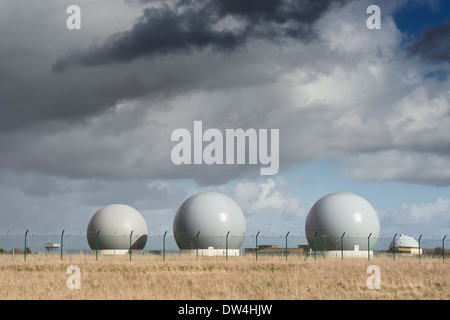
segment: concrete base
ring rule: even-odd
[[[226,256],[227,254],[227,250],[225,249],[215,249],[211,248],[209,249],[198,249],[198,254],[200,256]],[[239,249],[228,249],[228,256],[238,256],[241,254],[240,253]],[[197,250],[195,249],[193,250],[181,250],[181,253],[184,254],[195,255],[197,254]]]
[[[337,250],[333,250],[331,251],[324,251],[323,253],[326,258],[331,257],[341,258],[342,256],[345,258],[368,258],[368,254],[371,257],[373,257],[373,251],[363,251],[343,250],[345,251]],[[320,252],[317,252],[317,255],[320,255]]]
[[[129,250],[125,249],[121,249],[117,250],[98,250],[98,253],[101,255],[125,255],[129,254]],[[132,254],[141,254],[144,252],[141,250],[132,250]],[[94,250],[93,250],[94,252],[96,251]]]

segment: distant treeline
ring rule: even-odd
[[[24,253],[24,249],[20,249],[16,248],[9,251],[4,250],[6,249],[0,248],[0,254],[22,254]],[[26,254],[31,253],[31,251],[29,247],[26,247]]]

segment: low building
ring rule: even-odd
[[[46,247],[46,252],[47,254],[53,250],[55,249],[59,249],[60,247],[60,243],[56,243],[52,242],[49,241],[44,244],[45,249]]]

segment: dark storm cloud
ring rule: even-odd
[[[64,34],[67,43],[59,41],[64,31],[60,26],[61,21],[52,15],[45,18],[52,27],[46,37],[44,32],[37,33],[34,41],[26,41],[28,28],[18,28],[14,38],[9,38],[9,33],[4,32],[0,49],[0,82],[1,86],[0,103],[0,132],[5,133],[36,124],[48,125],[48,121],[57,121],[77,123],[91,117],[107,112],[121,101],[143,97],[155,99],[187,90],[204,89],[205,83],[225,87],[231,78],[222,75],[230,75],[229,68],[222,60],[221,65],[202,65],[191,61],[192,52],[208,48],[215,53],[235,53],[251,39],[262,38],[277,44],[285,37],[307,41],[313,39],[312,24],[335,3],[345,2],[341,0],[313,1],[267,0],[253,1],[185,0],[163,1],[141,1],[139,5],[158,5],[143,10],[141,16],[128,31],[112,33],[105,41],[97,45],[85,46],[82,41],[68,49],[63,49],[79,36],[95,42],[98,36],[88,38],[92,31],[87,29],[78,33]],[[242,76],[248,83],[261,82],[261,76],[254,77],[240,73],[245,62],[234,62],[232,55],[228,62],[239,65],[239,81],[233,82],[242,85]],[[79,65],[87,67],[79,70],[63,71]],[[170,62],[157,58],[169,55],[173,58]],[[135,61],[142,57],[151,58],[144,61],[145,65]],[[37,23],[38,16],[34,16],[30,22]],[[15,39],[23,39],[19,47]],[[55,4],[54,10],[62,9]],[[231,21],[222,22],[231,16]],[[48,37],[56,40],[49,43]],[[24,22],[28,17],[21,17]]]
[[[308,0],[296,1],[298,0],[264,0],[256,1],[248,0],[244,1],[236,0],[213,0],[210,5],[215,9],[220,18],[229,15],[244,18],[247,22],[247,33],[252,36],[273,40],[285,37],[302,40],[303,41],[309,41],[317,37],[317,35],[312,27],[315,21],[321,17],[330,7],[333,3],[342,4],[350,1],[346,0],[328,0],[324,1]]]
[[[166,54],[182,50],[186,51],[193,47],[202,48],[206,46],[211,46],[218,49],[232,49],[243,41],[242,35],[236,35],[231,32],[223,31],[213,31],[211,26],[213,22],[210,16],[200,15],[191,9],[179,14],[167,7],[161,9],[151,8],[145,9],[142,16],[130,31],[116,34],[111,36],[105,45],[92,49],[87,52],[75,52],[60,60],[52,67],[56,71],[62,71],[73,63],[77,63],[86,66],[91,66],[126,62],[145,55]]]
[[[100,73],[88,71],[83,74],[91,81],[84,81],[80,75],[67,76],[60,74],[50,75],[45,72],[40,73],[30,72],[26,75],[17,75],[2,86],[3,90],[0,99],[0,106],[2,110],[0,117],[0,132],[9,132],[33,124],[44,124],[48,121],[61,120],[73,122],[77,122],[85,118],[105,112],[119,101],[137,96],[143,95],[153,90],[157,85],[150,81],[143,84],[141,78],[129,71],[112,69]],[[121,72],[121,77],[117,77],[117,72]]]
[[[423,59],[432,61],[443,62],[450,61],[450,20],[447,20],[442,26],[432,29],[426,31],[420,40],[413,44],[408,48],[408,52],[410,56],[419,56]]]
[[[237,0],[214,0],[210,2],[212,7],[215,7],[219,16],[234,15],[240,16],[246,18],[251,23],[259,23],[261,24],[273,22],[278,24],[293,23],[298,23],[303,26],[312,24],[325,12],[326,12],[332,3],[344,3],[348,0],[329,0],[325,1],[307,0],[300,1],[286,0],[261,0],[257,1],[249,0],[245,1]],[[297,33],[289,33],[286,35],[295,37]]]
[[[139,20],[129,31],[114,34],[102,45],[93,47],[86,51],[71,52],[59,59],[53,66],[54,72],[61,72],[75,65],[94,66],[129,62],[141,57],[151,57],[159,54],[184,53],[194,49],[202,49],[207,47],[221,51],[230,51],[244,44],[250,38],[262,38],[273,40],[285,37],[299,39],[306,41],[313,39],[312,24],[329,8],[332,3],[343,3],[347,0],[334,0],[320,1],[306,0],[302,1],[280,0],[239,0],[205,0],[201,1],[181,0],[171,7],[164,5],[159,8],[146,8]],[[217,24],[225,17],[235,17],[244,23],[244,27],[237,30],[218,29]]]

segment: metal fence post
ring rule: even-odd
[[[393,260],[395,260],[395,239],[397,235],[396,233],[393,238]]]
[[[100,231],[99,229],[96,235],[96,261],[98,261],[98,239]]]
[[[344,232],[341,237],[341,258],[343,261],[343,238],[345,234],[345,232]]]
[[[316,237],[318,232],[315,232],[314,237],[314,260],[316,260]]]
[[[26,261],[26,255],[27,249],[26,251],[27,247],[26,242],[28,231],[28,230],[27,228],[24,238],[24,261]]]
[[[166,230],[163,236],[163,261],[165,261],[165,239],[167,232]]]
[[[260,233],[260,231],[258,231],[258,233],[256,235],[256,244],[255,249],[256,251],[255,250],[256,254],[256,262],[258,259],[258,236]]]
[[[421,259],[421,240],[422,234],[421,234],[418,239],[419,249],[419,262]]]
[[[442,240],[443,257],[443,262],[445,262],[445,247],[444,242],[447,235],[445,235]]]
[[[132,239],[133,229],[130,234],[130,248],[129,252],[130,250],[129,257],[130,255],[130,260],[131,262],[132,250]]]
[[[370,260],[370,238],[372,234],[371,232],[368,237],[368,247],[367,251],[368,253],[368,260]]]
[[[196,237],[196,258],[198,262],[198,239],[200,232],[199,230]]]
[[[286,242],[285,240],[286,244],[286,250],[285,248],[286,252],[285,252],[286,254],[286,262],[288,259],[288,241],[287,239],[289,234],[289,230],[286,235]]]
[[[60,251],[61,260],[63,260],[63,241],[64,229],[61,234],[61,253]]]
[[[230,232],[229,230],[226,236],[226,259],[228,262],[228,237]]]

